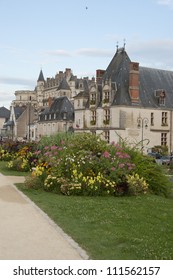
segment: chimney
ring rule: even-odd
[[[48,107],[50,108],[53,102],[52,97],[49,97],[48,100]]]
[[[96,81],[98,84],[99,80],[100,82],[105,72],[105,70],[98,69],[97,71],[96,69]]]
[[[65,74],[66,78],[70,77],[71,75],[71,68],[66,68],[65,70]]]
[[[139,101],[139,63],[135,62],[130,62],[130,66],[129,81],[129,92],[131,99],[132,103],[138,103]]]

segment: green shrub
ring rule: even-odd
[[[165,171],[163,167],[155,162],[153,159],[148,156],[144,155],[142,155],[139,151],[126,147],[126,148],[131,156],[132,161],[135,165],[134,170],[135,173],[139,174],[140,178],[142,176],[149,186],[148,187],[150,192],[155,194],[158,195],[162,195],[166,197],[168,197],[170,194],[173,187],[173,185],[168,176],[165,175]]]
[[[127,177],[128,190],[128,194],[133,195],[135,195],[146,194],[148,190],[148,185],[144,179],[142,178],[137,174],[132,174],[134,175],[129,175],[125,176]]]

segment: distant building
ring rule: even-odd
[[[4,107],[0,107],[0,137],[1,139],[4,135],[5,136],[4,124],[8,121],[10,114],[10,110],[9,110],[3,106]]]
[[[42,136],[49,136],[55,134],[59,132],[69,132],[67,131],[73,132],[74,112],[74,108],[72,104],[66,96],[62,96],[64,97],[59,97],[55,99],[51,104],[50,102],[50,107],[48,107],[41,112],[40,112],[38,121],[37,126],[37,127],[39,138]]]

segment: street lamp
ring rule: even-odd
[[[31,137],[31,96],[29,97],[29,101],[28,114],[29,114],[28,117],[28,130],[29,128],[28,135],[28,139],[30,143]]]
[[[149,122],[148,118],[144,117],[145,118],[139,117],[137,119],[137,127],[142,129],[142,135],[141,142],[142,144],[140,145],[142,145],[141,149],[143,153],[143,149],[144,147],[143,148],[144,136],[144,128],[147,129],[148,127],[148,122]]]

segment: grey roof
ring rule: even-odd
[[[140,75],[140,96],[141,102],[144,107],[160,107],[158,103],[158,98],[156,98],[154,94],[155,90],[161,89],[165,90],[166,94],[165,103],[165,107],[169,108],[173,108],[173,71],[171,71],[156,69],[144,67],[140,67],[139,69]]]
[[[21,115],[26,109],[26,107],[24,106],[20,107],[22,106],[18,106],[14,107],[15,118],[18,119]]]
[[[173,108],[173,71],[169,71],[165,70],[149,68],[139,66],[139,102],[135,104],[135,106],[150,107],[155,108],[162,106],[165,106],[165,108]],[[99,85],[101,87],[107,82],[111,81],[112,90],[115,90],[115,92],[113,100],[112,105],[117,105],[134,106],[131,100],[129,93],[129,79],[130,59],[127,54],[124,48],[120,48],[122,49],[118,49],[107,68]],[[160,89],[162,89],[166,92],[165,105],[159,104],[158,99],[155,95],[155,91]],[[100,98],[102,95],[101,90]]]
[[[130,60],[124,48],[120,48],[122,49],[118,49],[110,63],[107,68],[103,76],[102,81],[104,82],[111,80],[111,83],[112,89],[116,89],[116,93],[113,100],[113,105],[130,105],[131,103],[130,97],[129,94],[129,70]]]
[[[88,98],[89,96],[88,90],[86,93],[86,91],[83,91],[79,92],[75,97],[74,95],[74,99],[83,98]]]
[[[40,72],[37,82],[41,82],[40,81],[44,82],[45,81],[44,78],[42,70],[40,70]]]
[[[4,107],[0,107],[0,118],[5,118],[7,120],[10,116],[10,110],[9,110],[3,106]]]
[[[65,78],[63,78],[61,82],[60,83],[60,84],[57,89],[58,90],[71,90]]]
[[[74,108],[72,104],[66,96],[62,96],[64,97],[59,97],[54,100],[50,107],[51,108],[47,107],[40,115],[40,121],[46,121],[45,119],[45,115],[51,116],[51,120],[55,120],[54,116],[56,116],[56,120],[63,120],[63,116],[65,112],[66,114],[66,120],[69,121],[74,121]],[[47,118],[47,121],[50,121],[50,118]]]

